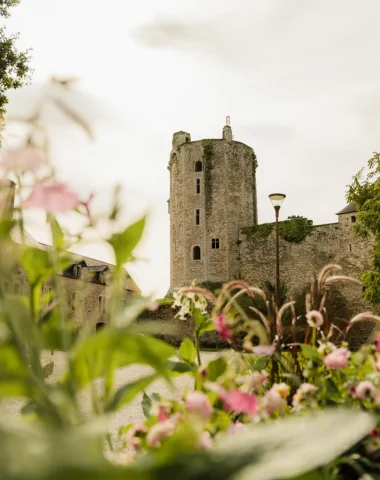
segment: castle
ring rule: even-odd
[[[272,224],[258,224],[258,217],[256,181],[257,158],[252,148],[233,139],[231,126],[227,124],[223,129],[223,138],[192,141],[189,133],[181,131],[174,133],[168,168],[170,172],[170,200],[169,198],[171,278],[170,292],[190,284],[195,280],[197,284],[226,282],[235,279],[242,279],[255,286],[262,286],[267,282],[275,283],[275,232]],[[352,225],[356,220],[356,204],[351,204],[338,212],[338,222],[324,225],[313,225],[311,221],[301,217],[291,217],[280,224],[280,243],[279,248],[281,280],[286,284],[289,296],[303,290],[310,281],[326,264],[332,263],[342,266],[341,274],[357,277],[370,267],[371,241],[353,235]],[[350,283],[339,285],[342,292],[350,302],[354,310],[362,310],[364,304],[362,286]]]

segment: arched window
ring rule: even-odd
[[[356,216],[351,216],[351,223],[355,223],[356,221]]]
[[[193,249],[193,260],[200,260],[201,258],[201,250],[199,246],[195,246]]]
[[[195,167],[195,172],[202,172],[203,168],[203,166],[202,161],[198,160],[197,162],[196,160]]]

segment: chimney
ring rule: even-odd
[[[16,185],[14,182],[8,179],[0,179],[0,220],[12,220],[14,211],[14,205]]]

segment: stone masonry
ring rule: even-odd
[[[169,212],[171,217],[170,230],[171,264],[171,291],[195,280],[198,284],[207,281],[220,282],[239,277],[239,249],[238,242],[240,226],[257,224],[256,177],[257,162],[255,154],[252,148],[242,143],[232,140],[231,126],[225,126],[222,139],[191,141],[190,133],[178,132],[173,135],[172,149],[168,168],[170,172],[170,189]]]

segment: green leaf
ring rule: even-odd
[[[51,276],[52,272],[52,268],[48,252],[44,250],[31,247],[27,247],[23,253],[21,259],[21,263],[24,270],[28,278],[29,283],[32,287],[40,284]]]
[[[0,222],[0,240],[3,241],[7,240],[11,240],[11,239],[10,235],[12,230],[15,225],[15,221],[14,220],[2,219]]]
[[[291,417],[268,425],[258,425],[244,432],[233,438],[226,438],[215,451],[216,456],[223,462],[239,463],[239,458],[241,462],[246,462],[250,452],[259,452],[259,459],[252,465],[246,468],[236,476],[236,480],[245,480],[256,478],[267,480],[292,477],[325,465],[332,461],[355,444],[367,434],[376,423],[376,419],[367,413],[346,409],[328,409],[323,412],[305,417]]]
[[[259,356],[254,363],[253,368],[255,371],[259,371],[260,372],[267,367],[268,361],[268,357],[264,356]]]
[[[196,349],[193,343],[189,338],[185,338],[182,342],[179,349],[179,353],[181,358],[186,362],[191,363],[189,364],[194,364],[196,356]]]
[[[152,415],[150,414],[152,405],[152,400],[144,391],[143,396],[142,402],[141,404],[143,412],[145,417],[148,418]]]
[[[117,329],[109,327],[88,338],[73,351],[71,358],[71,368],[65,379],[65,382],[74,382],[77,388],[82,388],[91,381],[109,372],[109,355],[111,351],[113,360],[112,365],[114,369],[137,363],[151,366],[158,374],[163,376],[170,381],[170,371],[167,364],[168,359],[175,354],[175,350],[170,346],[164,342],[153,337],[131,334],[127,329]]]
[[[209,363],[207,367],[208,375],[208,379],[213,382],[217,380],[225,371],[227,367],[227,363],[225,359],[223,358],[219,358],[215,360],[214,360]]]
[[[318,352],[316,348],[310,345],[304,344],[300,346],[301,347],[303,355],[306,359],[316,360],[320,360],[320,357]]]
[[[62,480],[66,479],[75,480],[124,480],[151,480],[152,476],[146,473],[135,472],[126,468],[115,467],[105,459],[103,448],[103,438],[107,431],[107,424],[103,418],[81,427],[61,429],[50,429],[40,426],[34,422],[11,422],[7,424],[0,424],[1,447],[0,452],[1,478],[9,480],[19,480],[27,478],[33,480]]]
[[[196,370],[194,366],[190,365],[189,364],[189,363],[174,361],[168,361],[168,366],[170,370],[174,374],[180,374],[178,375],[192,373]]]
[[[131,259],[133,251],[140,241],[144,230],[146,221],[146,217],[145,216],[125,229],[123,232],[112,235],[112,236],[108,241],[114,249],[116,261],[116,265],[119,270],[126,262],[127,262]]]
[[[65,246],[64,235],[62,228],[54,217],[50,217],[50,223],[52,232],[53,242],[54,247],[57,251],[61,251],[64,247]]]
[[[208,314],[204,314],[198,309],[196,309],[193,315],[194,315],[195,324],[197,332],[199,337],[208,331],[213,331],[214,329],[214,325],[209,315]]]
[[[149,376],[145,377],[131,383],[125,385],[116,391],[114,395],[106,406],[105,408],[105,412],[111,412],[115,411],[119,409],[124,405],[130,402],[141,392],[157,379],[157,375],[154,374]]]

